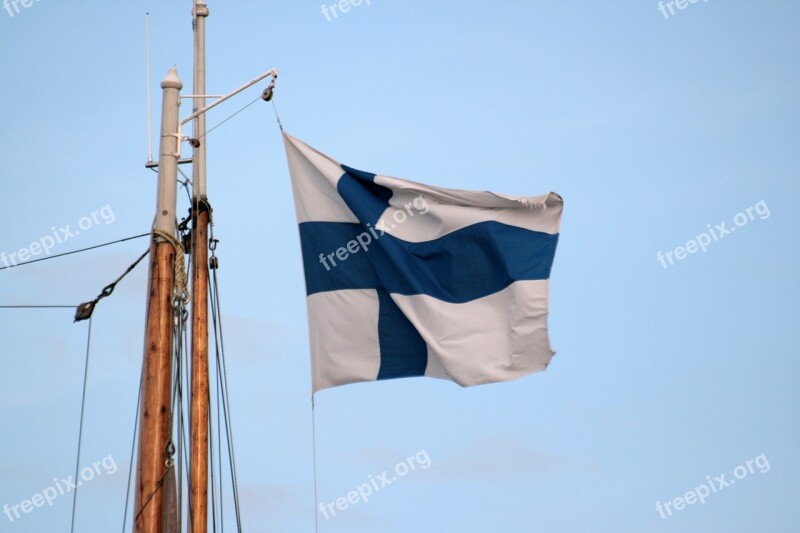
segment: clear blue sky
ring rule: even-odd
[[[329,503],[423,449],[431,463],[320,524],[322,532],[621,532],[798,531],[800,487],[800,282],[797,202],[800,198],[800,3],[787,1],[700,1],[662,15],[656,1],[506,2],[373,0],[327,21],[319,1],[210,2],[208,25],[208,91],[224,93],[275,66],[281,71],[275,101],[287,131],[352,167],[446,187],[531,195],[557,191],[565,200],[561,237],[551,280],[550,335],[557,354],[548,371],[510,383],[462,389],[452,383],[427,378],[360,384],[323,391],[316,396],[319,501]],[[0,180],[0,252],[14,253],[107,205],[113,214],[50,251],[58,253],[148,231],[154,212],[156,175],[142,167],[147,155],[144,13],[152,14],[154,129],[159,128],[159,82],[173,64],[191,90],[191,2],[117,2],[40,0],[12,15],[0,9]],[[314,514],[309,363],[300,247],[283,148],[271,106],[258,103],[209,135],[209,192],[215,215],[237,458],[246,531],[313,532]],[[87,323],[72,324],[72,310],[0,310],[3,368],[0,374],[0,504],[14,505],[73,473]],[[113,531],[121,528],[142,347],[146,269],[140,266],[94,313],[82,466],[112,455],[119,470],[87,482],[78,493],[78,531]],[[147,242],[140,240],[0,273],[0,304],[76,304],[91,299],[141,254]],[[68,531],[71,503],[65,495],[12,523],[0,515],[0,532]],[[722,474],[730,481],[739,466],[761,455],[770,463],[699,502],[661,517],[656,508]],[[737,230],[691,254],[674,250],[724,221]],[[209,114],[210,127],[260,95],[261,85]]]

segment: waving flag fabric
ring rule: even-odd
[[[547,332],[548,282],[556,248],[563,202],[556,192],[534,197],[516,197],[496,193],[445,189],[361,171],[341,164],[286,133],[284,139],[293,188],[306,282],[313,391],[350,383],[416,376],[426,376],[451,380],[463,386],[508,381],[546,368],[553,355]]]

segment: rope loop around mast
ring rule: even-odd
[[[171,244],[175,249],[174,272],[175,279],[174,294],[176,308],[189,302],[188,278],[185,265],[185,250],[181,241],[171,234],[158,229],[153,229],[153,238],[160,237]]]

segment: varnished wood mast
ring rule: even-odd
[[[139,446],[134,512],[135,531],[145,533],[162,533],[163,485],[166,474],[170,474],[166,463],[168,456],[166,449],[172,430],[170,423],[171,406],[172,352],[174,267],[176,250],[170,239],[158,235],[174,236],[176,231],[176,182],[179,141],[177,137],[179,92],[182,86],[176,71],[173,67],[162,82],[163,96],[158,182],[158,196],[149,261],[148,299],[142,383],[142,405],[140,417]]]
[[[206,159],[205,114],[200,113],[194,120],[194,138],[199,140],[199,146],[196,142],[193,154],[193,200],[192,223],[192,352],[191,375],[190,465],[189,495],[191,531],[195,533],[206,533],[208,512],[209,382],[208,341],[208,228],[210,213],[206,193]],[[205,94],[205,21],[209,11],[203,0],[196,0],[193,12],[194,18],[194,70],[193,93],[198,96]],[[205,98],[195,98],[193,108],[194,113],[205,107]]]

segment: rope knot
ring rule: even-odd
[[[188,278],[186,270],[184,257],[186,253],[182,242],[173,235],[158,229],[153,229],[153,237],[157,236],[172,244],[175,250],[174,272],[175,282],[173,291],[173,295],[175,302],[184,305],[188,303],[190,299],[188,285]]]

